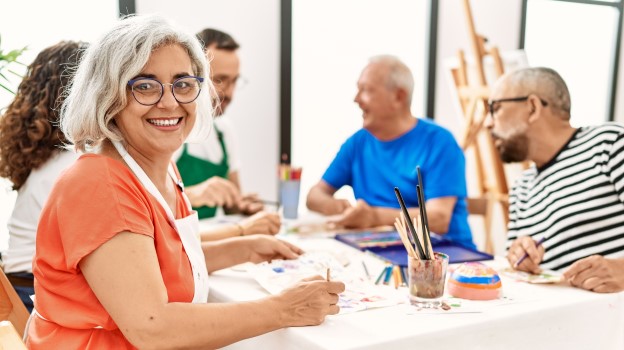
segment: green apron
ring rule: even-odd
[[[228,171],[229,173],[228,155],[223,138],[223,134],[215,128],[223,153],[223,158],[220,164],[216,164],[211,162],[188,154],[186,144],[183,145],[183,151],[176,163],[183,180],[185,186],[192,186],[200,183],[212,177],[217,176],[227,179]],[[215,216],[217,207],[200,206],[192,208],[198,212],[199,219],[209,218]]]

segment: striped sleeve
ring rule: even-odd
[[[624,132],[620,131],[617,136],[610,150],[609,155],[608,167],[611,181],[615,187],[619,200],[624,204]]]

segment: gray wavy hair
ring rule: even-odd
[[[407,93],[407,100],[408,106],[411,104],[414,86],[414,79],[411,71],[408,66],[395,56],[391,55],[380,55],[369,58],[369,63],[380,63],[386,65],[389,70],[389,74],[387,78],[386,85],[387,89],[403,88]]]
[[[89,46],[83,57],[68,91],[68,95],[61,109],[61,129],[69,142],[73,143],[75,149],[84,152],[91,152],[106,139],[121,141],[123,137],[112,119],[128,104],[127,82],[139,74],[148,61],[153,51],[166,45],[177,44],[186,49],[190,57],[194,75],[206,78],[199,96],[196,100],[197,106],[197,117],[190,138],[195,138],[205,134],[211,128],[213,111],[211,97],[217,95],[209,78],[209,68],[201,45],[195,36],[176,28],[164,18],[154,15],[126,16],[96,42]]]

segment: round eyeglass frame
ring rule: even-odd
[[[178,103],[182,104],[186,104],[191,103],[196,100],[199,96],[202,89],[201,85],[205,79],[203,77],[191,76],[183,76],[174,80],[173,83],[163,83],[158,80],[154,78],[146,77],[138,77],[129,81],[127,83],[131,90],[132,95],[135,100],[139,104],[147,106],[151,106],[159,103],[164,95],[164,85],[170,85],[172,94],[174,98]],[[153,103],[148,104],[146,103],[142,103],[136,96],[134,92],[134,83],[141,80],[149,80],[154,81],[160,84],[161,88],[161,92],[159,98]],[[199,83],[199,88],[196,96],[192,100],[185,102],[178,100],[173,87],[179,80],[191,78],[196,79]]]

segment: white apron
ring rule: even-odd
[[[182,191],[182,196],[187,206],[192,214],[184,218],[176,220],[174,215],[162,195],[144,171],[130,155],[121,143],[117,141],[112,141],[115,147],[126,163],[138,178],[149,193],[156,198],[165,211],[170,222],[174,227],[178,233],[191,265],[194,279],[194,294],[193,303],[207,303],[209,289],[208,284],[208,273],[200,240],[198,239],[199,235],[199,224],[197,212],[192,210],[191,204],[186,194]],[[182,183],[177,177],[172,165],[169,165],[168,172],[171,177],[179,187],[183,190]]]

